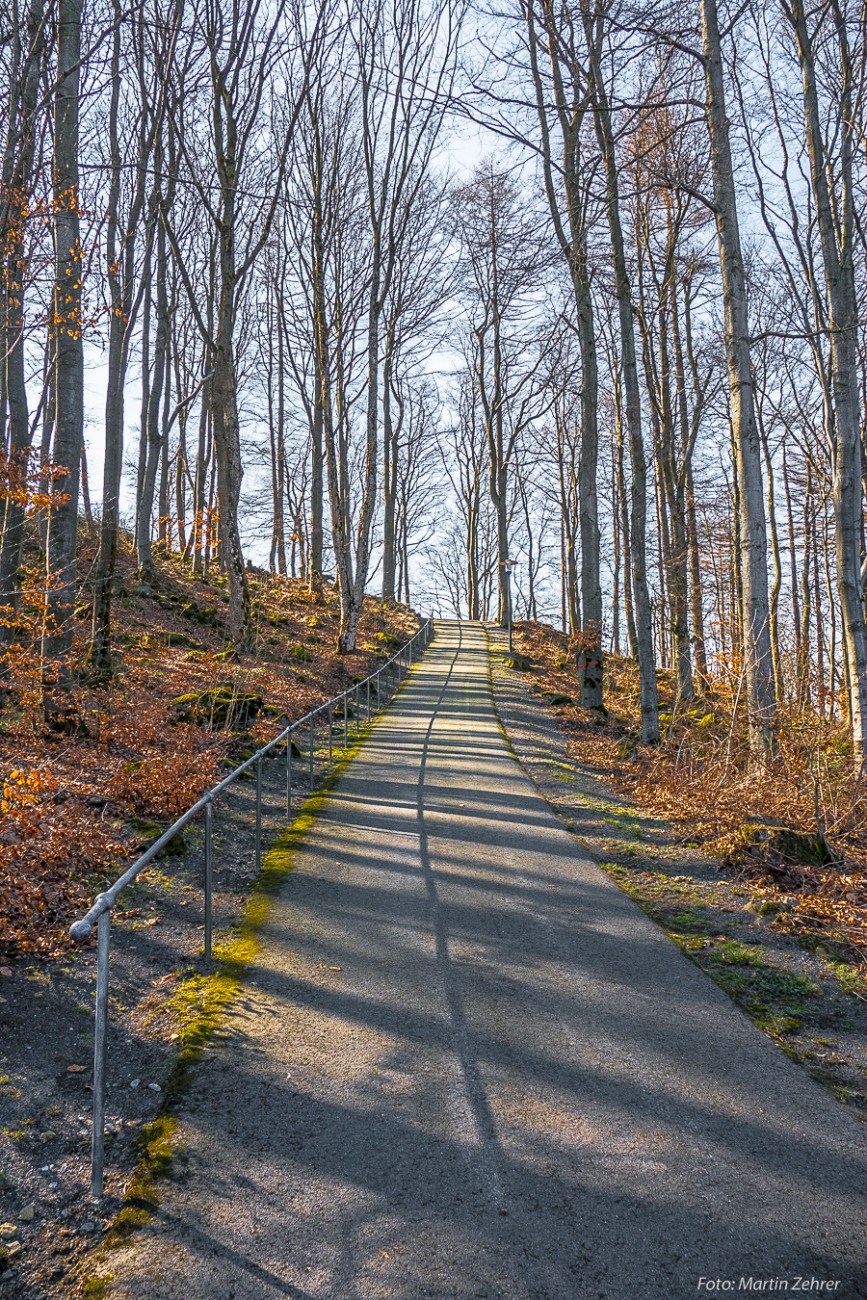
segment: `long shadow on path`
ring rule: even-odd
[[[247,993],[228,1019],[229,1037],[202,1066],[181,1118],[177,1178],[167,1191],[155,1238],[136,1242],[113,1262],[115,1294],[141,1298],[396,1297],[670,1300],[710,1292],[706,1280],[775,1282],[775,1292],[800,1275],[838,1282],[830,1295],[867,1297],[865,1128],[790,1062],[579,852],[510,756],[491,708],[483,632],[475,625],[447,625],[330,796],[275,907]]]

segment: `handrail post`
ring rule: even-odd
[[[256,867],[257,873],[261,868],[261,823],[262,801],[262,757],[257,760],[256,771],[256,826],[255,835]]]
[[[110,913],[107,908],[100,916],[98,922],[96,1004],[95,1011],[94,1060],[92,1138],[91,1171],[91,1197],[95,1202],[102,1197],[104,1188],[104,1150],[106,1065],[110,926]]]
[[[205,900],[204,935],[204,957],[206,962],[210,963],[212,959],[212,893],[213,871],[212,834],[212,802],[209,800],[205,807]]]
[[[88,913],[70,927],[71,936],[78,942],[87,937],[97,922],[97,976],[94,1042],[93,1123],[91,1159],[91,1195],[97,1201],[104,1194],[104,1163],[110,927],[110,908],[122,888],[131,883],[142,869],[177,830],[187,825],[200,811],[204,811],[204,960],[209,965],[213,958],[213,802],[232,782],[256,763],[256,866],[261,870],[263,755],[274,750],[276,755],[281,738],[279,734],[199,799],[115,881],[109,892],[98,896]],[[354,707],[356,722],[355,735],[359,738],[362,730],[360,685],[366,686],[366,724],[371,725],[374,705],[371,696],[371,682],[375,682],[375,708],[381,708],[383,677],[387,698],[391,686],[396,694],[402,682],[402,672],[408,672],[413,660],[413,646],[417,638],[423,647],[432,639],[434,630],[432,617],[390,660],[362,683],[357,682],[338,697],[333,698],[310,713],[309,780],[312,792],[315,769],[315,715],[328,708],[328,764],[333,763],[335,699],[340,699],[343,706],[343,749],[349,749],[349,708]],[[292,750],[294,730],[300,726],[300,721],[286,728],[286,814],[292,818]]]

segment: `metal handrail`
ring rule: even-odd
[[[204,956],[206,961],[212,961],[212,884],[213,880],[212,815],[214,800],[251,767],[256,766],[256,810],[255,857],[257,870],[261,860],[262,762],[279,744],[286,743],[286,813],[291,817],[292,795],[292,735],[298,728],[309,724],[308,791],[313,790],[315,726],[317,716],[327,709],[329,728],[328,766],[333,760],[333,727],[335,706],[343,701],[344,749],[348,748],[348,700],[355,696],[356,735],[360,734],[359,690],[366,687],[366,724],[371,722],[371,683],[376,683],[376,705],[380,702],[379,678],[396,667],[398,686],[402,680],[401,672],[412,667],[414,646],[420,641],[422,652],[428,647],[434,631],[434,618],[428,618],[416,634],[374,673],[314,709],[286,727],[205,794],[160,835],[108,889],[100,893],[87,913],[70,926],[69,933],[75,942],[84,942],[97,925],[97,976],[94,1049],[93,1116],[91,1159],[91,1197],[96,1201],[102,1197],[104,1185],[104,1141],[110,926],[110,913],[119,895],[179,832],[203,810],[205,815],[205,865],[204,896],[205,912]]]

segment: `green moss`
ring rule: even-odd
[[[827,962],[831,967],[843,992],[867,1002],[867,977],[861,972],[845,963],[837,961]]]
[[[348,748],[318,790],[307,799],[294,819],[264,855],[262,866],[237,929],[214,949],[217,968],[212,974],[188,973],[172,996],[171,1005],[178,1017],[186,1022],[179,1034],[180,1049],[166,1087],[162,1112],[136,1139],[138,1163],[127,1190],[122,1208],[105,1238],[104,1250],[116,1249],[134,1232],[149,1223],[159,1206],[159,1182],[171,1176],[178,1106],[189,1089],[195,1067],[221,1023],[228,1006],[240,990],[245,971],[260,949],[259,935],[271,903],[294,864],[294,858],[344,768],[360,747],[363,735]],[[103,1295],[108,1278],[93,1276],[84,1284],[104,1288],[91,1292],[95,1296]]]
[[[758,967],[763,965],[764,959],[761,947],[756,945],[746,945],[734,940],[727,940],[716,949],[713,955],[713,961],[717,963]]]
[[[521,761],[504,726],[497,707],[493,679],[493,661],[489,630],[485,626],[484,631],[486,642],[489,693],[496,723],[500,733],[509,752],[517,764],[522,767]]]
[[[108,1288],[112,1278],[112,1274],[108,1274],[97,1277],[93,1276],[85,1280],[81,1294],[86,1300],[101,1300],[108,1295]]]

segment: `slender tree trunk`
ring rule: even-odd
[[[124,386],[128,341],[129,283],[119,283],[116,241],[120,179],[120,162],[117,132],[117,117],[120,78],[118,74],[113,82],[110,128],[113,162],[112,186],[109,203],[107,242],[107,274],[112,307],[108,329],[107,383],[105,413],[105,447],[103,471],[103,499],[100,529],[100,546],[95,575],[91,654],[91,664],[97,676],[105,677],[111,673],[111,611],[118,538],[119,499],[122,470],[124,415]],[[115,66],[119,67],[120,28],[115,33]]]
[[[578,666],[582,707],[599,711],[603,710],[604,657],[602,647],[602,595],[600,573],[600,538],[597,489],[598,459],[598,364],[584,225],[580,226],[581,237],[573,260],[572,275],[582,368],[581,381],[581,438],[578,471],[578,507],[581,553],[581,621],[582,643]],[[574,575],[574,536],[571,529],[570,557]]]
[[[810,472],[808,463],[806,491],[803,506],[803,544],[801,574],[801,617],[800,654],[796,669],[796,697],[799,710],[803,711],[811,705],[811,625],[812,621],[811,542],[812,488]]]
[[[10,65],[6,155],[3,160],[0,199],[0,264],[2,268],[2,327],[0,331],[0,365],[4,377],[5,399],[9,419],[8,464],[13,473],[27,469],[31,438],[25,377],[24,334],[27,259],[25,229],[32,185],[36,130],[35,115],[44,48],[43,33],[43,6],[40,0],[30,0],[24,32],[14,34],[17,56]],[[13,614],[17,607],[25,512],[23,502],[10,492],[6,499],[0,547],[0,604]],[[7,617],[0,626],[0,645],[14,637],[13,620]]]
[[[330,392],[331,376],[326,368],[330,354],[327,344],[327,316],[325,302],[326,246],[322,205],[323,161],[321,151],[316,154],[317,170],[313,194],[313,244],[312,287],[314,324],[314,363],[315,389],[311,430],[310,533],[308,583],[311,592],[318,590],[321,584],[323,568],[324,528],[325,433],[326,403],[330,414]]]
[[[716,0],[700,0],[707,93],[707,120],[710,140],[719,251],[722,274],[727,367],[740,492],[739,547],[742,558],[742,595],[744,663],[750,742],[754,756],[761,761],[771,752],[775,709],[767,562],[767,544],[760,446],[755,414],[746,289],[725,97]]]
[[[779,703],[784,699],[783,671],[780,655],[779,624],[779,597],[782,584],[782,565],[776,513],[773,469],[765,431],[759,417],[759,428],[767,478],[768,508],[773,566],[773,579],[770,594],[770,619],[771,645],[775,687],[775,697]]]
[[[630,657],[638,663],[638,645],[633,603],[632,571],[628,493],[625,480],[623,423],[620,399],[620,386],[615,382],[616,428],[615,446],[616,458],[616,507],[622,542],[623,566],[624,579],[623,584],[624,608]]]
[[[561,29],[563,15],[547,0],[541,0],[542,41],[536,29],[535,0],[527,0],[525,7],[531,68],[542,141],[542,162],[546,192],[560,248],[569,268],[575,305],[581,365],[581,441],[578,472],[578,510],[581,545],[581,634],[577,662],[582,707],[603,710],[602,596],[600,574],[600,535],[598,519],[598,364],[587,243],[587,196],[582,154],[582,125],[587,110],[583,72],[568,55],[570,43]],[[554,176],[548,101],[539,63],[539,48],[543,41],[547,49],[556,119],[560,134],[565,217],[560,214],[560,187]],[[578,624],[573,603],[571,632],[577,632]],[[574,552],[574,529],[568,529]]]
[[[396,556],[395,516],[398,460],[397,436],[392,415],[391,392],[393,359],[393,330],[390,330],[384,363],[382,409],[383,437],[383,564],[382,601],[394,601]]]
[[[821,598],[821,586],[819,570],[818,528],[819,524],[819,503],[817,502],[812,531],[813,543],[812,568],[813,574],[813,600],[815,612],[816,634],[816,693],[817,705],[820,717],[824,719],[826,708],[826,653],[825,628]]]
[[[278,309],[276,314],[277,342],[277,404],[274,455],[274,487],[273,550],[278,574],[286,575],[285,514],[285,385],[284,324],[282,312]]]
[[[647,578],[646,555],[647,501],[647,472],[641,413],[641,402],[633,323],[633,300],[626,259],[620,212],[619,176],[610,111],[601,63],[600,30],[595,28],[588,0],[581,0],[585,31],[589,53],[594,100],[594,123],[604,166],[607,210],[619,321],[621,369],[624,399],[624,414],[631,455],[631,534],[630,543],[641,698],[642,739],[645,744],[659,741],[658,697],[653,640],[652,610]]]
[[[833,398],[835,443],[833,493],[836,530],[837,576],[848,662],[853,755],[859,773],[867,759],[867,641],[861,573],[863,506],[861,431],[857,344],[859,320],[854,265],[855,212],[852,168],[853,98],[852,69],[845,20],[836,3],[829,5],[841,63],[840,156],[833,161],[838,188],[833,204],[828,183],[828,160],[824,143],[812,44],[802,0],[794,0],[786,9],[795,33],[802,76],[807,142],[825,280]]]
[[[136,519],[136,547],[139,572],[145,581],[152,581],[155,575],[152,551],[152,538],[153,512],[160,458],[168,452],[163,447],[161,420],[161,407],[164,387],[167,381],[167,363],[169,340],[168,263],[165,226],[163,220],[158,220],[156,244],[156,328],[152,367],[150,375],[146,421],[146,440],[147,454]],[[157,157],[162,158],[162,150],[157,150]]]
[[[226,571],[229,594],[229,625],[231,642],[240,649],[247,649],[250,641],[250,597],[238,525],[238,511],[243,470],[241,461],[240,436],[237,407],[237,383],[232,336],[234,311],[233,294],[224,277],[219,316],[220,325],[215,345],[212,387],[212,414],[219,501],[219,528],[221,559]]]
[[[169,441],[171,413],[170,408],[172,397],[172,335],[170,327],[167,332],[165,372],[163,390],[160,438],[161,448],[160,471],[160,482],[158,498],[158,537],[161,550],[172,551],[172,524],[169,503],[169,490],[170,448]]]
[[[209,458],[210,459],[208,444],[209,418],[210,380],[206,379],[202,387],[199,417],[193,495],[193,572],[201,573],[203,569],[204,537],[208,525],[206,517],[206,490]],[[209,365],[209,357],[206,350],[205,366]]]
[[[54,113],[53,189],[55,266],[54,311],[56,386],[56,428],[53,463],[67,473],[54,476],[51,489],[65,495],[66,500],[51,507],[48,530],[47,574],[49,585],[45,634],[43,638],[43,663],[55,665],[60,688],[70,680],[68,660],[72,644],[72,615],[76,591],[76,552],[80,465],[83,430],[82,254],[80,245],[78,143],[82,0],[58,0],[58,58]],[[49,719],[58,708],[48,693],[44,704]]]
[[[39,484],[40,494],[44,496],[49,492],[50,483],[46,468],[51,457],[56,426],[56,332],[52,329],[47,332],[44,352],[43,373],[43,387],[45,396],[40,447],[41,470]],[[38,527],[41,551],[46,555],[48,547],[48,527],[50,512],[46,509],[40,509],[38,517]]]
[[[187,550],[186,517],[186,491],[188,471],[186,430],[187,426],[187,409],[185,405],[178,413],[178,444],[175,462],[174,493],[179,555],[186,556]]]
[[[86,449],[86,445],[83,439],[81,450],[80,476],[81,484],[81,496],[85,519],[88,529],[92,529],[94,524],[90,496],[88,467]]]
[[[141,386],[140,421],[136,481],[136,531],[138,527],[138,510],[142,495],[148,455],[148,410],[150,398],[151,366],[150,348],[152,305],[152,259],[151,238],[146,238],[143,262],[141,270],[143,281],[143,294],[141,340]]]
[[[799,664],[801,653],[801,625],[798,572],[795,539],[794,515],[786,449],[784,442],[783,449],[782,462],[783,484],[786,504],[790,575],[790,593],[792,602],[793,626],[795,641],[795,662]]]
[[[686,498],[688,542],[689,548],[690,589],[690,602],[696,672],[706,685],[709,681],[704,622],[702,575],[692,468],[690,464],[687,469]]]

